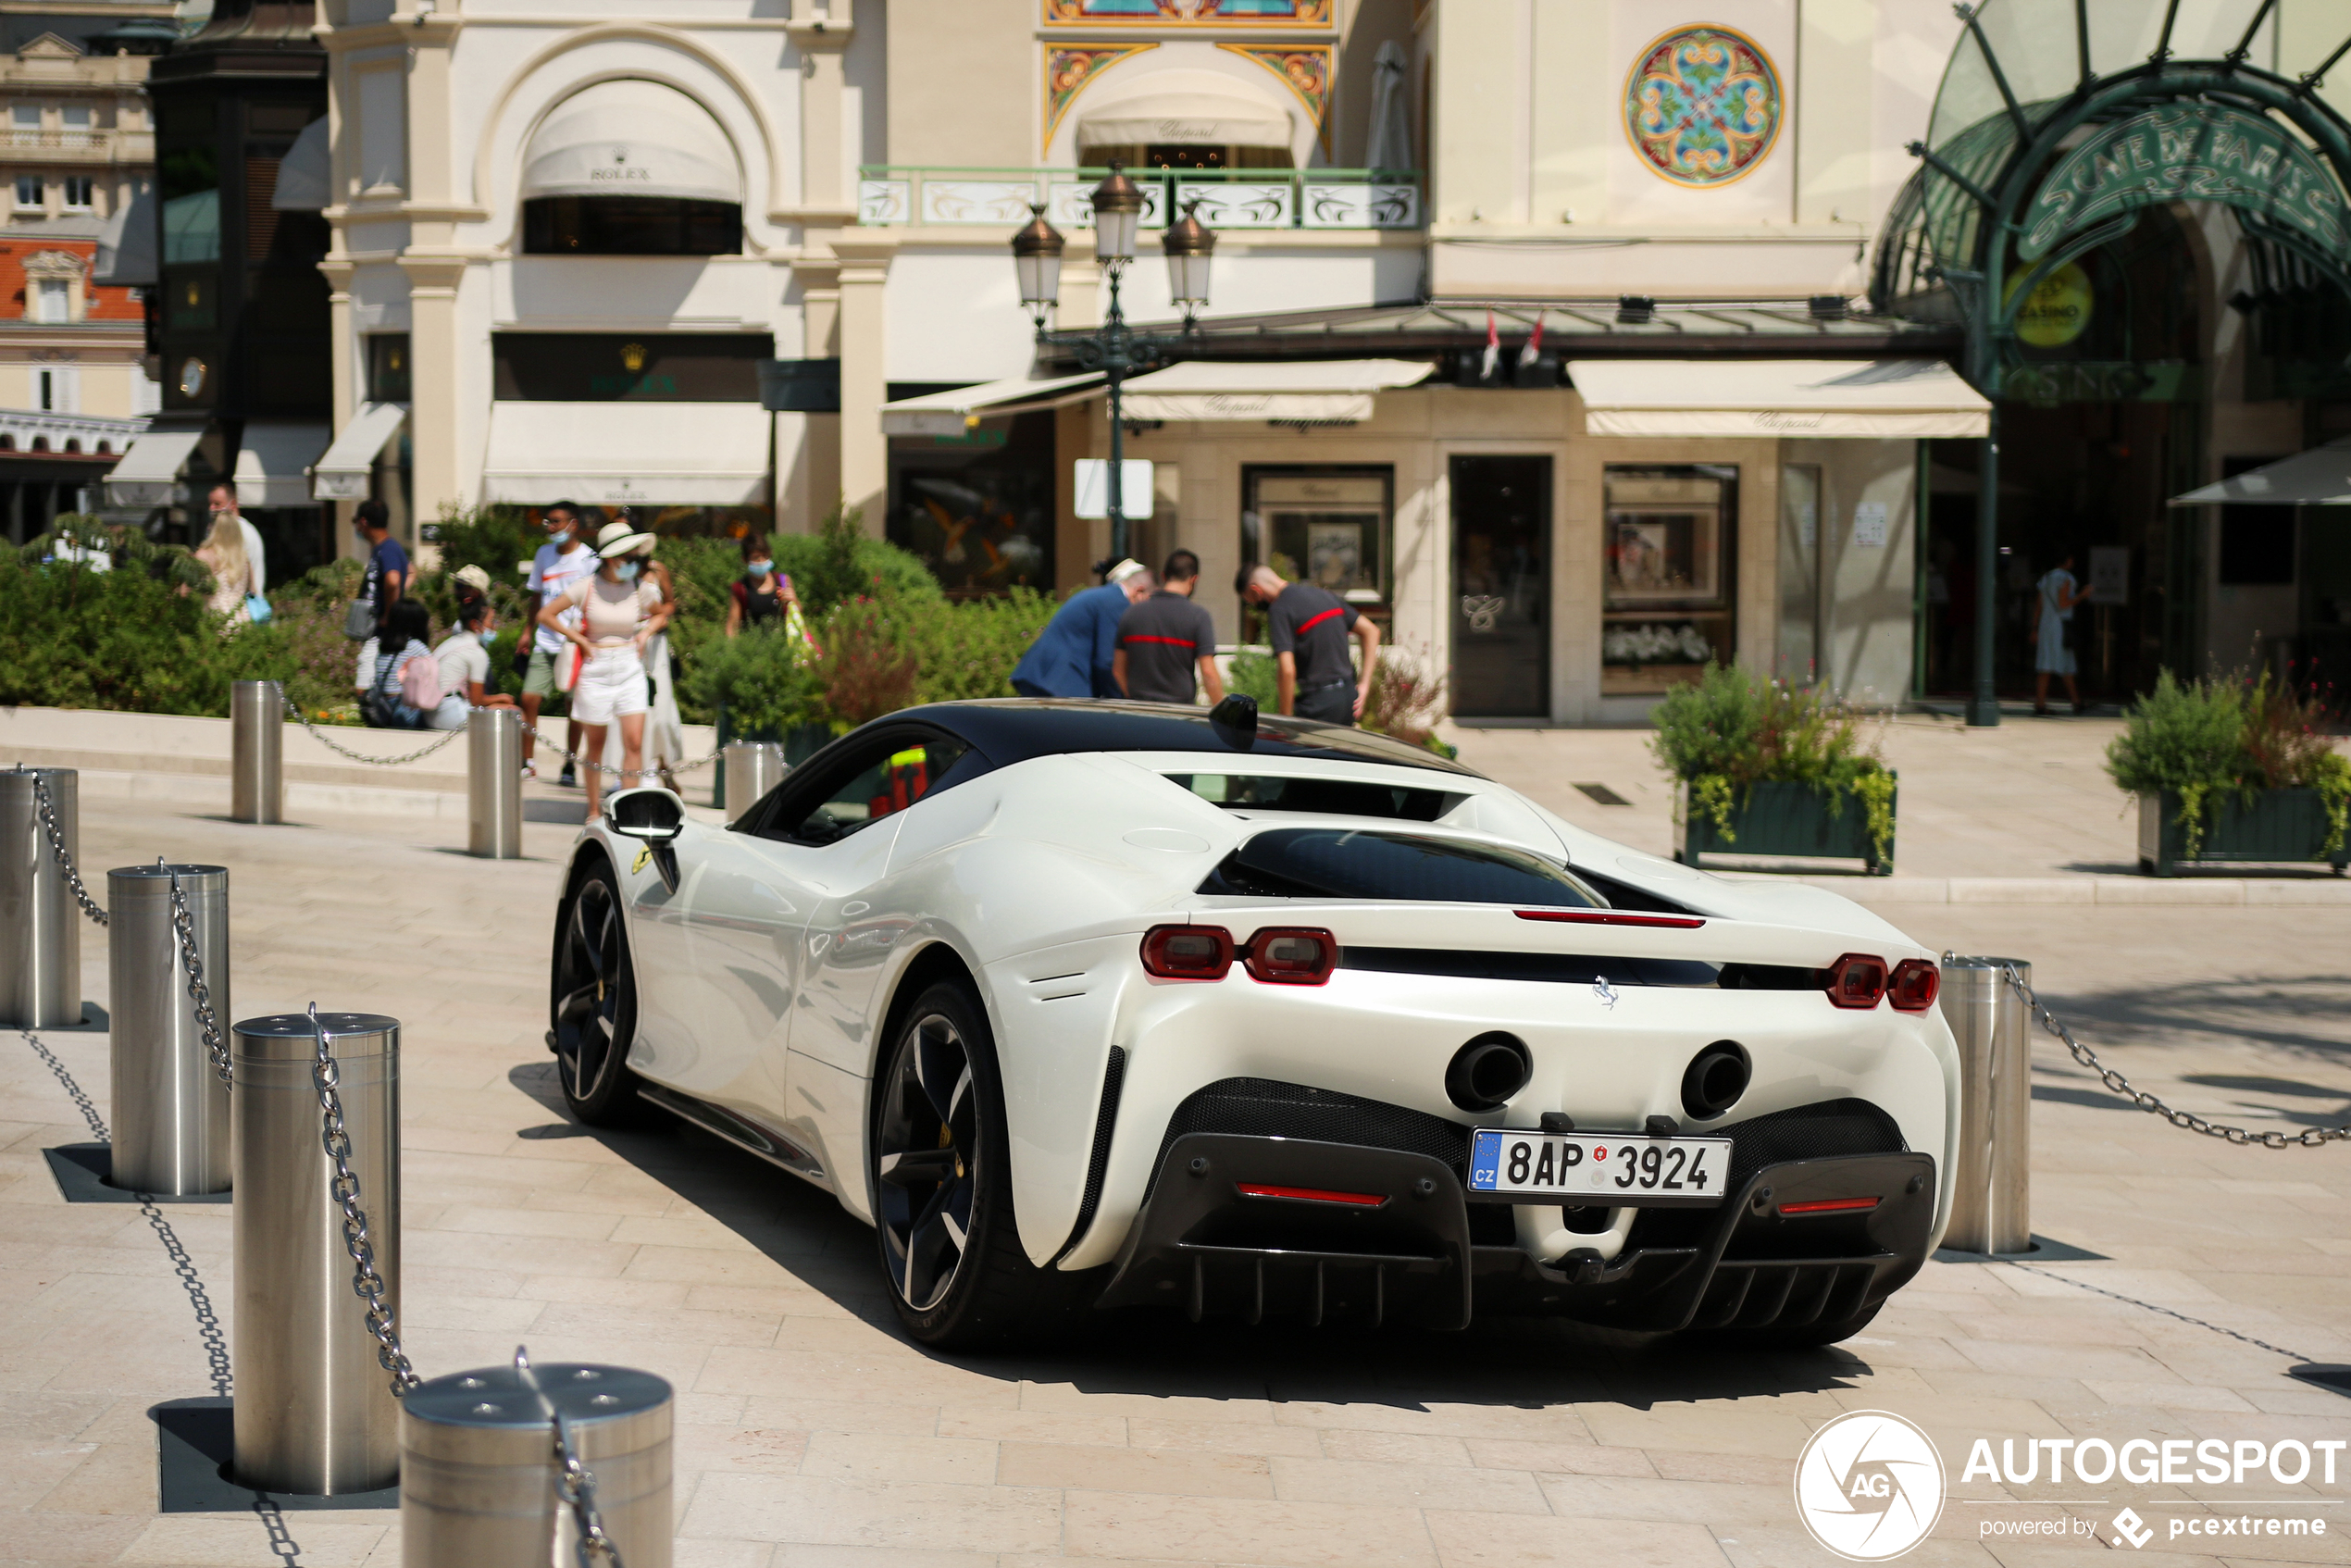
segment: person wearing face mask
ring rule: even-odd
[[[559,501],[545,508],[541,519],[549,541],[537,551],[527,582],[529,618],[535,625],[545,604],[561,596],[574,582],[586,579],[598,566],[598,557],[581,537],[578,509],[569,501]],[[567,647],[563,630],[550,631],[542,627],[535,632],[520,705],[524,715],[523,764],[525,777],[534,777],[535,730],[541,705],[559,693],[554,660]],[[573,783],[573,765],[566,760],[559,783]],[[564,746],[576,753],[578,749],[567,727]],[[577,623],[578,616],[573,612],[567,621]]]
[[[787,615],[787,607],[799,605],[790,577],[774,570],[772,549],[764,535],[748,535],[740,541],[745,566],[743,575],[730,586],[730,603],[724,632],[728,639],[738,636],[746,626],[759,627]]]
[[[426,728],[446,730],[464,728],[474,707],[516,707],[513,697],[487,690],[492,666],[489,647],[496,630],[497,612],[486,597],[490,584],[486,571],[470,565],[456,573],[459,628],[433,650],[444,698],[426,717]]]
[[[642,576],[639,555],[656,541],[651,533],[631,533],[605,541],[601,565],[593,575],[578,579],[539,610],[538,623],[582,649],[584,660],[570,700],[574,753],[591,764],[581,771],[589,817],[598,811],[603,774],[593,762],[603,754],[607,728],[617,722],[625,753],[617,785],[628,789],[641,781],[646,715],[650,704],[643,654],[645,645],[666,625],[672,607]],[[565,626],[563,617],[569,611],[578,611],[577,625]]]

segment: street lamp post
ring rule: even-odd
[[[1123,380],[1170,357],[1194,330],[1197,312],[1207,305],[1214,235],[1196,216],[1196,203],[1167,229],[1161,243],[1169,267],[1172,297],[1185,316],[1180,334],[1138,332],[1126,324],[1119,296],[1123,273],[1133,256],[1146,194],[1114,160],[1105,180],[1091,193],[1096,256],[1108,279],[1109,305],[1102,326],[1089,330],[1050,331],[1045,321],[1057,304],[1064,237],[1044,219],[1042,206],[1032,207],[1033,218],[1011,242],[1024,305],[1031,311],[1039,345],[1068,350],[1084,368],[1105,373],[1112,430],[1106,496],[1113,559],[1124,558],[1129,549],[1123,493],[1124,432],[1121,405]]]

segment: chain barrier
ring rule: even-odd
[[[2080,1064],[2096,1073],[2108,1090],[2133,1102],[2140,1109],[2161,1117],[2172,1125],[2240,1146],[2258,1144],[2274,1150],[2295,1146],[2319,1147],[2334,1140],[2351,1141],[2351,1126],[2308,1128],[2297,1134],[2256,1130],[2211,1122],[2192,1113],[2176,1110],[2150,1092],[2137,1089],[2120,1072],[2104,1064],[2094,1051],[2079,1042],[2062,1022],[2050,1012],[2013,965],[2001,965],[2007,982],[2024,1002],[2035,1022],[2062,1043]],[[1955,962],[1955,954],[1946,952],[1945,963]]]
[[[591,767],[606,776],[616,778],[625,778],[627,770],[612,767],[601,762],[583,758],[554,741],[534,726],[526,726],[527,731],[536,742],[561,755],[567,765]],[[695,771],[718,760],[723,754],[722,747],[692,762],[674,765],[665,769],[657,765],[644,766],[636,771],[641,781],[647,775],[665,771],[673,775]]]
[[[27,770],[19,762],[17,772],[30,774],[35,797],[37,815],[54,855],[63,873],[69,891],[85,915],[103,928],[108,925],[108,915],[91,898],[76,867],[65,848],[44,777],[39,769]]]
[[[577,1568],[593,1568],[594,1560],[600,1557],[616,1568],[625,1568],[620,1551],[605,1531],[596,1502],[596,1481],[578,1458],[566,1418],[556,1410],[540,1385],[525,1347],[516,1347],[514,1363],[518,1379],[530,1390],[550,1420],[553,1437],[553,1453],[557,1466],[556,1487],[558,1499],[568,1512],[575,1537],[574,1547]]]
[[[387,1288],[376,1267],[367,1215],[362,1204],[359,1180],[350,1163],[352,1146],[339,1093],[340,1067],[332,1054],[315,1002],[307,1009],[317,1046],[311,1074],[322,1111],[322,1144],[333,1168],[329,1193],[342,1210],[344,1244],[354,1264],[353,1291],[364,1304],[367,1327],[377,1342],[379,1364],[391,1375],[393,1397],[402,1398],[420,1382],[398,1336],[393,1312],[386,1301]]]
[[[158,868],[165,869],[169,878],[173,927],[180,955],[187,976],[187,989],[212,1067],[225,1088],[233,1088],[233,1073],[230,1052],[220,1033],[198,950],[190,908],[179,877],[158,854]]]
[[[285,711],[292,716],[315,738],[330,750],[349,760],[377,765],[394,766],[416,761],[433,753],[465,732],[462,728],[445,732],[435,741],[413,753],[399,757],[382,757],[352,751],[331,739],[322,728],[314,724],[281,689],[280,699]]]

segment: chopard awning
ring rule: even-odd
[[[1586,430],[1592,435],[1685,438],[1723,437],[1970,438],[1987,434],[1989,403],[1946,364],[1932,359],[1830,360],[1577,360],[1567,363],[1568,375],[1586,404]]]
[[[756,404],[617,401],[598,403],[498,401],[491,404],[484,481],[484,500],[541,506],[562,499],[599,504],[740,505],[759,504],[766,498],[775,417]]]
[[[2168,504],[2174,506],[2206,504],[2351,505],[2351,438],[2344,438],[2174,497]]]
[[[1388,359],[1263,362],[1185,361],[1126,382],[1121,409],[1126,418],[1175,421],[1241,421],[1357,422],[1371,417],[1377,392],[1418,384],[1435,372],[1431,362]]]
[[[1008,379],[902,399],[880,406],[881,429],[887,436],[959,436],[980,419],[1054,407],[1087,398],[1099,389],[1105,379],[1099,373],[1088,373],[1038,380]]]
[[[312,495],[317,500],[362,499],[367,498],[374,462],[408,416],[408,404],[402,403],[364,404],[313,467]]]

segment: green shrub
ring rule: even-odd
[[[1745,667],[1709,664],[1698,682],[1675,685],[1652,712],[1652,750],[1665,772],[1691,786],[1694,808],[1708,814],[1726,841],[1732,841],[1731,813],[1758,782],[1795,782],[1819,789],[1833,816],[1840,815],[1847,795],[1860,799],[1879,860],[1889,856],[1894,830],[1895,781],[1874,746],[1862,744],[1860,714],[1816,689],[1800,689],[1761,678]]]
[[[2247,803],[2265,789],[2309,788],[2319,791],[2328,811],[2330,833],[2320,853],[2330,856],[2343,846],[2351,812],[2351,764],[2326,735],[2330,714],[2317,698],[2302,699],[2264,674],[2255,682],[2234,678],[2181,683],[2164,670],[2154,690],[2133,703],[2125,730],[2107,748],[2106,767],[2120,788],[2132,795],[2171,792],[2180,797],[2185,852],[2190,859],[2200,853],[2208,808],[2217,796],[2231,792]]]
[[[439,574],[452,575],[466,566],[480,566],[494,584],[520,592],[525,574],[517,567],[529,563],[547,540],[544,529],[529,522],[523,508],[490,504],[471,510],[445,505],[434,524],[439,557]]]
[[[1253,698],[1262,712],[1274,713],[1278,700],[1278,666],[1272,654],[1244,650],[1232,656],[1228,671],[1228,691]]]
[[[792,577],[796,592],[808,615],[818,617],[841,602],[863,597],[896,602],[943,602],[945,593],[920,558],[887,541],[864,536],[861,510],[837,503],[815,534],[777,534],[770,537],[777,570]]]
[[[686,675],[679,691],[680,703],[714,716],[723,705],[732,735],[779,738],[799,726],[830,722],[823,702],[824,689],[810,661],[795,661],[781,631],[772,624],[748,629],[735,639],[717,637],[705,641],[692,660],[684,662]]]

